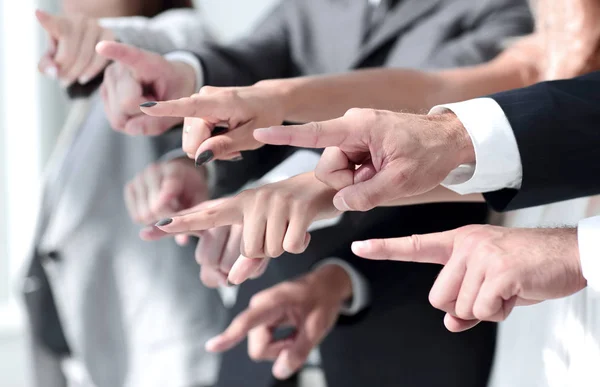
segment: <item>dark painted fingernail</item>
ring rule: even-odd
[[[146,107],[144,108],[152,107],[158,104],[158,102],[150,101],[143,103],[138,106],[142,107]]]
[[[217,126],[212,130],[211,135],[211,137],[213,137],[224,133],[228,131],[228,128],[226,127],[221,126]]]
[[[172,223],[173,221],[173,219],[171,218],[165,218],[156,223],[155,226],[160,227],[168,225]]]
[[[196,167],[199,167],[213,159],[214,155],[214,153],[210,150],[202,152],[196,159],[195,162]]]
[[[236,286],[232,283],[231,283],[229,279],[226,280],[226,281],[227,288],[228,287]]]
[[[234,162],[242,161],[244,159],[243,156],[239,155],[241,156],[238,156],[229,160],[229,161]]]

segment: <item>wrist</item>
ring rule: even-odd
[[[198,89],[196,78],[196,71],[193,66],[188,63],[181,61],[176,60],[170,61],[175,77],[175,85],[179,85],[174,89],[177,95],[170,99],[182,98],[189,97],[195,93]]]
[[[454,152],[455,168],[463,164],[472,164],[476,162],[476,158],[472,140],[468,132],[462,123],[452,111],[446,111],[440,114],[436,114],[427,116],[433,121],[440,125],[443,129],[444,139],[444,146]]]
[[[258,87],[268,89],[269,94],[273,95],[274,99],[279,105],[284,120],[294,116],[295,111],[298,105],[298,91],[301,80],[297,78],[290,78],[288,79],[275,79],[260,81],[254,85]]]
[[[321,290],[320,294],[336,301],[342,303],[349,299],[353,296],[352,282],[347,272],[343,268],[338,265],[332,264],[326,264],[319,267],[309,274],[309,282],[314,289],[319,289]]]

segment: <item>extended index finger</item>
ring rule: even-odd
[[[267,303],[262,305],[254,307],[250,307],[236,317],[223,333],[210,340],[206,344],[206,349],[211,352],[221,352],[226,351],[233,347],[243,340],[252,329],[263,324],[273,324],[279,319],[280,315],[279,308],[271,304]]]
[[[198,211],[161,220],[155,225],[160,229],[170,234],[186,233],[190,232],[210,229],[229,225],[241,223],[243,217],[243,213],[241,209],[238,205],[238,200],[234,197],[224,202],[223,204]]]
[[[267,128],[258,129],[254,131],[254,136],[256,140],[266,144],[279,145],[288,145],[311,148],[322,148],[341,145],[349,138],[352,130],[351,126],[351,122],[346,116],[332,120],[319,122],[313,122],[303,125],[275,126]]]
[[[227,121],[231,112],[235,108],[225,101],[209,96],[197,95],[193,97],[182,98],[175,100],[156,102],[149,102],[141,105],[141,111],[150,116],[161,117],[165,116],[174,117],[193,117]]]
[[[420,235],[414,235],[409,237],[385,239],[379,239],[357,242],[352,243],[352,251],[360,257],[377,260],[390,260],[411,262],[430,263],[445,265],[450,258],[453,250],[454,240],[457,230]]]

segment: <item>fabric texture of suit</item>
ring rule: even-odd
[[[540,83],[529,87],[496,94],[491,96],[502,108],[513,130],[519,150],[523,169],[522,185],[519,190],[509,189],[485,194],[486,200],[495,210],[504,211],[536,206],[600,193],[600,165],[597,161],[600,138],[598,127],[600,120],[600,71],[570,80],[555,81]]]
[[[371,212],[346,214],[338,226],[314,232],[309,249],[299,256],[287,255],[273,261],[264,276],[241,286],[234,314],[245,308],[253,294],[283,280],[309,271],[315,262],[337,254],[349,261],[368,279],[372,290],[371,308],[355,318],[341,320],[321,346],[323,366],[329,386],[401,385],[410,386],[485,386],[493,354],[496,326],[486,323],[467,333],[453,336],[442,325],[442,315],[428,304],[427,293],[440,268],[432,266],[419,267],[400,263],[375,263],[356,259],[347,249],[351,241],[372,237],[387,237],[439,231],[486,221],[486,207],[481,204],[437,204],[402,208],[377,209]],[[265,79],[340,72],[356,68],[382,66],[424,69],[438,69],[479,63],[491,59],[500,51],[504,38],[530,33],[532,25],[526,1],[476,1],[472,0],[440,1],[403,0],[389,14],[364,43],[362,37],[368,2],[352,0],[282,1],[249,38],[229,46],[210,46],[197,53],[203,69],[206,84],[219,86],[246,85]],[[244,163],[217,162],[217,196],[237,190],[249,179],[260,177],[294,149],[280,147],[264,147],[256,151],[244,153]],[[250,361],[243,343],[224,355],[218,386],[268,386],[274,384],[270,372],[271,364],[255,364]]]

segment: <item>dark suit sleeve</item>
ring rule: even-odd
[[[199,50],[196,54],[201,63],[204,74],[204,84],[214,86],[247,86],[266,79],[291,77],[297,74],[293,70],[290,51],[288,21],[288,17],[293,15],[295,1],[281,1],[265,19],[260,22],[258,28],[245,38],[225,46],[213,44],[208,44],[205,49]]]
[[[600,193],[600,71],[570,80],[546,82],[529,87],[496,94],[491,96],[501,107],[506,115],[515,135],[523,168],[522,186],[519,190],[503,190],[485,194],[485,198],[495,210],[504,211],[546,204]]]
[[[436,53],[431,59],[429,68],[439,69],[465,66],[483,63],[492,59],[502,51],[504,44],[507,39],[532,33],[533,27],[533,21],[527,2],[520,0],[486,0],[478,2],[468,2],[473,8],[468,17],[462,20],[462,25],[458,27],[457,36]]]

